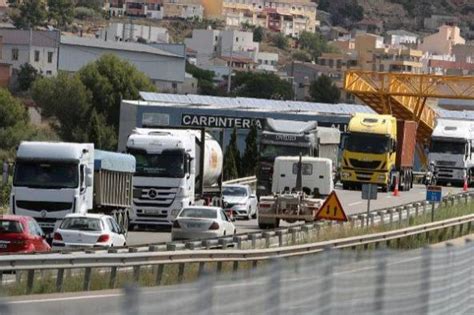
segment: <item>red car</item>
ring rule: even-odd
[[[44,238],[44,234],[41,228],[36,221],[36,220],[31,217],[26,216],[8,215],[2,215],[0,218],[0,253],[25,253],[50,251],[51,248]]]

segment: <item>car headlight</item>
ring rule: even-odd
[[[350,172],[342,172],[341,175],[343,178],[347,178],[351,176]]]

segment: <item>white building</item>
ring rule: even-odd
[[[60,33],[57,31],[34,31],[11,29],[0,29],[0,36],[2,41],[1,46],[1,50],[0,63],[12,65],[12,70],[18,70],[24,64],[28,63],[37,69],[40,74],[47,76],[51,76],[56,75],[58,67],[58,52]]]
[[[185,40],[186,47],[196,52],[197,65],[202,66],[211,64],[213,59],[217,57],[236,57],[249,58],[256,61],[256,57],[259,51],[259,43],[253,41],[253,33],[233,30],[227,30],[223,31],[208,29],[210,30],[193,30],[192,37]]]
[[[418,44],[419,40],[419,36],[413,33],[403,30],[394,30],[392,31],[387,31],[387,44],[388,44],[394,47],[398,47],[402,45],[409,45],[413,44],[414,45]]]
[[[278,61],[278,54],[274,53],[264,52],[259,52],[257,55],[257,62],[258,64],[256,68],[258,70],[272,72],[276,72],[277,70],[276,65],[277,67]]]
[[[76,72],[85,65],[98,59],[105,54],[113,54],[131,63],[140,71],[146,74],[155,85],[161,90],[165,90],[171,92],[179,93],[185,80],[185,58],[184,54],[176,54],[149,45],[127,42],[105,41],[97,39],[89,39],[81,37],[69,36],[62,36],[60,45],[58,65],[59,70],[70,72]]]
[[[149,43],[169,43],[169,34],[166,28],[145,25],[125,23],[112,23],[107,27],[102,29],[97,32],[96,37],[103,40],[108,41],[132,41],[136,42],[141,39]]]

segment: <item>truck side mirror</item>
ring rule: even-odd
[[[93,183],[93,178],[92,174],[87,174],[86,177],[86,187],[92,187]]]

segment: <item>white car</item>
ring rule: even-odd
[[[74,247],[107,247],[126,246],[126,238],[125,233],[111,216],[99,214],[88,214],[84,215],[78,214],[68,214],[62,221],[54,233],[52,245],[53,249],[58,249]]]
[[[174,240],[193,239],[199,239],[210,238],[228,235],[233,235],[236,233],[236,229],[231,220],[220,207],[193,206],[189,207],[183,208],[173,223],[171,235],[173,242]]]
[[[255,218],[257,214],[257,207],[258,203],[256,195],[252,191],[249,185],[239,185],[225,185],[222,192],[223,198],[223,204],[225,212],[233,217],[236,217],[248,219]]]

